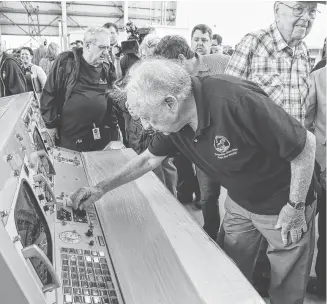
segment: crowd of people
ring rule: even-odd
[[[20,48],[20,61],[0,51],[1,97],[32,90],[42,93],[40,99],[40,110],[47,129],[56,145],[77,151],[93,151],[105,149],[111,141],[120,141],[127,147],[133,148],[138,155],[118,171],[94,187],[78,189],[71,197],[75,208],[85,208],[99,199],[107,192],[152,170],[182,204],[194,202],[196,207],[203,211],[204,229],[211,238],[217,242],[262,295],[268,295],[272,304],[303,304],[306,290],[326,298],[326,109],[326,38],[323,44],[322,58],[312,71],[308,48],[303,40],[310,32],[318,13],[317,2],[289,2],[274,2],[275,21],[267,28],[246,34],[232,51],[224,52],[221,36],[213,33],[210,27],[204,24],[195,25],[191,33],[191,45],[182,36],[170,35],[159,38],[153,29],[148,29],[146,33],[134,32],[120,46],[118,26],[112,23],[86,29],[83,42],[78,40],[69,45],[71,50],[58,54],[58,46],[52,43],[47,46],[43,44],[37,53],[44,52],[44,58],[34,61],[36,52],[27,47]],[[316,240],[315,219],[317,212],[319,238],[317,242],[318,253],[315,263],[316,277],[309,277]],[[220,220],[219,201],[221,186],[227,189],[224,218]]]

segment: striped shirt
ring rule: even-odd
[[[252,33],[246,35],[236,47],[235,51],[226,69],[225,73],[251,81],[259,85],[275,103],[279,105],[289,114],[303,124],[305,115],[305,103],[309,90],[309,76],[310,72],[309,53],[305,43],[301,41],[293,48],[289,47],[281,35],[275,22],[268,29],[262,30]]]

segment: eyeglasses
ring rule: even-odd
[[[111,48],[108,44],[108,46],[103,45],[99,45],[93,42],[91,43],[98,47],[101,51],[108,51],[109,52]]]
[[[319,13],[321,12],[316,9],[309,9],[309,10],[304,7],[300,5],[290,6],[282,2],[279,2],[282,4],[292,9],[293,15],[296,17],[300,17],[304,15],[305,11],[308,11],[310,19],[315,19],[317,15],[317,11]]]

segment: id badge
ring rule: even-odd
[[[101,139],[100,131],[99,128],[93,128],[92,131],[94,140],[98,140]]]

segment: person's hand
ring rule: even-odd
[[[59,139],[58,129],[57,128],[53,128],[51,129],[47,129],[47,131],[50,137],[53,142],[54,145],[55,143],[55,139]]]
[[[103,193],[100,188],[94,187],[84,187],[79,189],[75,192],[75,193],[71,195],[72,206],[75,210],[78,209],[85,209],[87,208],[95,202],[99,200],[103,195]]]
[[[112,53],[115,59],[119,59],[120,57],[120,53],[119,55],[120,51],[120,48],[116,45],[112,47]]]
[[[302,230],[304,234],[307,230],[307,225],[305,217],[305,207],[301,210],[297,210],[287,203],[282,209],[279,215],[277,223],[275,227],[277,229],[281,229],[281,234],[282,240],[285,246],[288,245],[288,233],[290,233],[291,239],[291,243],[295,243],[299,242],[302,236]]]

